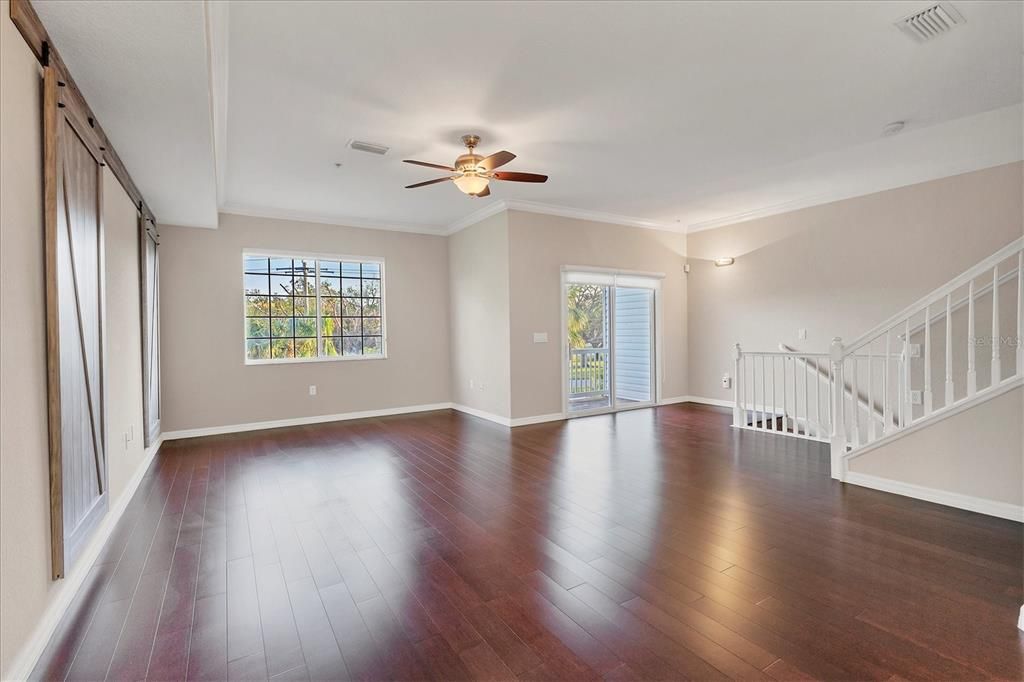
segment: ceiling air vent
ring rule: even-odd
[[[354,150],[380,155],[385,155],[389,150],[388,146],[357,140],[350,140],[349,147]]]
[[[965,23],[965,19],[949,2],[941,2],[903,18],[894,24],[903,32],[919,43],[927,42],[950,31],[958,25]]]

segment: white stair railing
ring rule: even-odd
[[[735,345],[734,426],[830,442],[833,478],[845,479],[847,461],[888,438],[1024,383],[1024,237],[1010,244],[848,344],[836,337],[827,353],[807,353],[784,346],[777,352],[748,352]],[[979,325],[990,328],[990,335],[978,335]]]
[[[796,351],[745,352],[738,343],[735,347],[734,392],[734,427],[781,433],[793,436],[826,442],[830,441],[829,383],[822,384],[822,373],[828,376],[830,357],[828,353],[808,353]]]

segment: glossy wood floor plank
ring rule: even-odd
[[[969,680],[1022,678],[1022,636],[1015,626],[1024,578],[1021,525],[831,481],[826,447],[809,441],[732,430],[722,410],[682,405],[510,429],[448,411],[167,442],[147,474],[33,673],[33,679],[362,680],[658,680],[701,679]]]

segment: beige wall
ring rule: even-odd
[[[1024,412],[1024,389],[1018,387],[1002,395],[868,452],[848,462],[850,471],[964,495],[1016,505],[1024,505],[1024,436],[1021,431]]]
[[[509,301],[509,233],[507,212],[502,212],[452,235],[448,240],[451,316],[452,401],[457,404],[506,418],[510,416]]]
[[[447,247],[443,237],[222,214],[218,230],[161,226],[160,254],[163,432],[449,402],[450,389],[448,278]],[[384,257],[387,359],[244,365],[241,256],[245,248],[306,253]],[[307,386],[318,385],[318,394],[310,397]]]
[[[661,293],[661,355],[662,399],[687,395],[687,283],[682,270],[687,247],[685,235],[668,232],[516,211],[509,211],[509,223],[511,302],[510,329],[512,418],[562,413],[562,325],[561,269],[563,265],[590,266],[665,273]],[[548,332],[549,343],[533,343],[533,332]]]
[[[114,500],[135,473],[145,456],[143,414],[142,359],[138,213],[131,199],[111,172],[104,168],[103,193],[105,270],[106,422],[109,481]]]
[[[40,96],[41,72],[36,61],[9,18],[8,2],[0,3],[0,173],[0,426],[0,659],[0,678],[9,679],[11,667],[37,628],[46,609],[64,597],[70,580],[51,582],[49,562],[49,496],[47,426]],[[109,170],[104,170],[104,194],[106,322],[106,409],[108,441],[109,505],[115,506],[145,457],[142,446],[141,361],[137,223],[134,205]],[[134,430],[135,439],[125,446],[122,433]],[[89,568],[78,563],[69,573],[78,573]]]
[[[805,351],[825,351],[833,335],[851,340],[1022,234],[1022,163],[1016,163],[688,235],[690,271],[688,300],[690,377],[689,394],[730,400],[731,392],[720,387],[721,374],[732,371],[732,348],[737,341],[749,350],[774,350],[780,341]],[[731,267],[716,268],[709,260],[721,256],[737,257]],[[797,339],[799,328],[807,328],[807,340]]]
[[[43,253],[40,68],[10,20],[7,1],[0,3],[0,209],[0,433],[0,604],[0,677],[7,680],[9,667],[61,585],[50,581],[49,556],[48,467]]]

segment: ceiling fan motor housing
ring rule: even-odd
[[[454,165],[456,169],[463,172],[468,171],[475,170],[484,157],[473,153],[468,153],[459,156],[456,160]]]

